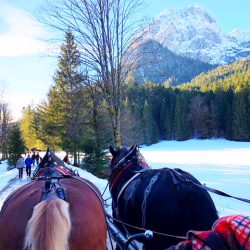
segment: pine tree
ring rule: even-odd
[[[0,98],[0,151],[2,154],[2,158],[6,158],[7,156],[7,139],[11,122],[11,117],[10,113],[9,104],[4,101],[3,98],[3,93],[2,91]]]
[[[49,104],[49,109],[54,111],[53,112],[54,121],[52,121],[52,127],[56,127],[54,132],[57,137],[59,135],[61,147],[67,151],[74,153],[75,162],[76,160],[76,153],[79,149],[84,132],[83,123],[84,123],[83,110],[84,101],[82,84],[83,80],[83,76],[80,70],[80,55],[72,33],[69,30],[65,35],[65,40],[61,47],[61,53],[59,57],[58,68],[54,78],[55,84],[51,89],[48,96]]]
[[[121,117],[121,133],[122,137],[123,145],[130,146],[134,144],[138,144],[143,143],[143,134],[142,123],[140,118],[136,113],[132,111],[131,105],[129,102],[128,98],[126,98],[122,108]]]
[[[37,138],[43,142],[46,147],[48,147],[53,150],[57,150],[62,148],[61,145],[60,133],[60,129],[58,123],[58,117],[54,114],[56,113],[54,105],[51,104],[53,101],[49,99],[48,101],[44,101],[38,105],[37,110],[34,114],[34,123],[36,127],[36,130]]]
[[[144,143],[148,145],[155,143],[159,140],[159,132],[157,124],[155,120],[154,119],[151,106],[149,105],[147,101],[145,101],[143,115],[143,119],[144,125],[143,123],[144,129]]]
[[[184,140],[188,139],[189,135],[189,129],[187,119],[187,109],[188,105],[187,98],[185,98],[185,96],[181,94],[178,94],[176,98],[175,113],[174,120],[175,138],[177,140]]]
[[[170,107],[169,107],[167,102],[165,100],[163,103],[162,101],[161,109],[160,118],[161,116],[160,123],[161,133],[162,139],[164,139],[168,140],[172,139],[172,124],[173,122],[171,118],[171,114]]]
[[[244,89],[240,89],[236,91],[236,92],[233,99],[232,110],[232,135],[234,140],[242,140],[244,141],[249,139],[248,132],[248,119],[247,114],[248,114],[246,98],[247,98],[245,94]]]
[[[23,111],[22,120],[21,118],[20,125],[20,129],[22,133],[22,136],[24,140],[26,146],[30,149],[34,148],[41,149],[46,149],[46,147],[42,141],[38,138],[38,131],[35,124],[35,109],[32,109],[31,106],[27,106]],[[43,135],[44,137],[44,132]]]
[[[22,154],[24,153],[26,148],[24,140],[20,129],[18,125],[15,125],[12,129],[9,136],[8,141],[9,147],[8,145],[8,150],[10,165],[16,164],[16,162],[21,155]]]

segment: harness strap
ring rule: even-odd
[[[147,204],[147,200],[149,193],[150,193],[153,186],[157,180],[160,173],[161,172],[157,172],[151,179],[147,188],[146,188],[144,192],[144,196],[142,204],[142,226],[145,227],[146,223],[146,214]]]
[[[56,191],[60,199],[65,200],[65,195],[64,190],[61,186],[57,185],[59,186],[56,185]]]
[[[112,183],[111,182],[110,190],[111,190],[117,185],[119,180],[123,174],[125,172],[126,172],[127,169],[133,165],[133,163],[131,162],[129,162],[117,175],[114,179]]]
[[[119,199],[121,195],[125,189],[130,183],[130,182],[140,175],[142,174],[140,173],[138,173],[136,174],[125,183],[122,188],[118,194],[117,199],[117,205],[119,200]]]
[[[40,201],[43,201],[49,199],[59,198],[63,200],[65,200],[65,197],[64,190],[59,183],[59,179],[50,179],[45,181],[45,187],[42,193],[42,195]]]
[[[46,180],[45,183],[45,187],[42,193],[42,195],[40,199],[40,201],[46,200],[49,192],[51,191],[51,181],[50,180]]]

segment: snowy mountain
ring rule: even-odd
[[[217,25],[216,21],[201,5],[194,4],[184,9],[167,9],[161,12],[152,23],[149,24],[145,31],[143,38],[143,42],[150,40],[154,40],[175,53],[212,64],[226,64],[246,57],[250,57],[250,31],[233,30],[232,32],[228,33],[222,32]]]
[[[154,40],[148,40],[143,43],[134,51],[133,58],[133,62],[134,66],[133,75],[134,78],[137,83],[143,83],[149,81],[156,83],[163,83],[167,86],[178,85],[182,83],[191,81],[193,78],[203,72],[207,72],[209,70],[214,68],[214,66],[210,64],[197,60],[179,55],[172,52],[167,48],[158,42]]]

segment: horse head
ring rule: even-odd
[[[129,148],[125,147],[119,148],[120,147],[114,148],[110,146],[111,147],[109,147],[112,158],[110,164],[110,170],[111,172],[118,166],[123,164],[130,159],[134,157],[136,157],[138,150],[139,152],[138,147],[137,145],[134,145]]]
[[[148,166],[140,152],[137,145],[134,145],[129,148],[125,147],[120,148],[116,148],[110,147],[110,152],[112,156],[112,158],[110,164],[110,172],[111,172],[109,180],[110,186],[110,191],[112,192],[115,188],[121,184],[121,185],[137,173],[137,172],[149,167]]]

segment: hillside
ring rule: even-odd
[[[220,65],[226,65],[242,59],[250,57],[250,31],[243,31],[236,29],[228,33],[223,32],[218,26],[216,20],[201,6],[194,4],[183,9],[165,9],[138,35],[140,39],[133,46],[132,57],[128,60],[133,63],[133,76],[136,82],[141,84],[149,81],[153,83],[163,83],[167,86],[179,85],[189,81],[196,76]]]
[[[134,52],[132,56],[134,70],[133,71],[133,75],[136,82],[140,84],[149,81],[153,83],[163,83],[167,86],[178,85],[189,81],[196,76],[203,72],[207,72],[209,70],[214,68],[215,66],[201,61],[189,58],[176,54],[172,52],[167,48],[162,45],[158,42],[153,40],[149,40],[140,45]]]
[[[189,83],[182,86],[182,88],[192,88],[197,87],[202,90],[215,90],[216,88],[220,88],[226,90],[230,89],[230,88],[234,90],[238,88],[250,87],[250,59],[243,59],[239,61],[228,65],[220,66],[213,70],[209,72],[200,75],[196,77]]]

